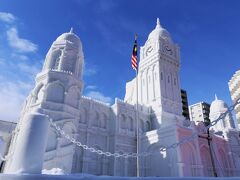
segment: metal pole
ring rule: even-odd
[[[137,155],[139,154],[139,123],[138,108],[138,70],[136,70],[136,97],[137,95],[136,100],[136,116],[137,124],[136,122],[137,126]],[[140,177],[140,167],[139,156],[137,156],[137,173],[137,177]]]
[[[216,167],[215,169],[215,164],[213,156],[210,142],[211,140],[209,129],[208,127],[207,132],[208,137],[207,137],[209,149],[211,160],[213,169],[213,173],[215,177],[219,177],[217,175]]]
[[[139,138],[139,121],[138,106],[138,64],[136,70],[135,68],[136,74],[136,79],[135,77],[136,81],[136,122],[137,120],[136,124],[137,128],[136,126],[137,130],[137,144],[136,142],[137,146],[137,167],[136,165],[137,171],[137,177],[140,177],[140,164],[139,157],[138,155],[140,151],[139,150],[140,146],[139,148],[140,143]],[[135,43],[136,43],[137,38],[137,34],[135,34]],[[138,53],[136,53],[136,57],[137,55],[138,57]],[[137,44],[135,44],[135,45],[137,46]],[[135,58],[138,59],[137,57]],[[138,52],[137,50],[136,52]]]

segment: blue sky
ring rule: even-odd
[[[21,0],[0,1],[0,115],[0,119],[9,120],[14,120],[18,118],[22,103],[34,85],[34,77],[41,69],[46,54],[53,41],[61,34],[73,27],[76,34],[82,39],[85,61],[85,70],[84,77],[85,85],[84,94],[112,103],[115,97],[123,98],[125,91],[125,83],[134,77],[134,72],[131,68],[130,59],[133,43],[134,33],[138,33],[140,46],[145,42],[149,33],[155,28],[156,18],[160,18],[161,25],[169,31],[173,40],[181,47],[181,70],[180,75],[182,88],[188,91],[189,105],[201,101],[212,102],[215,93],[230,105],[231,101],[227,83],[236,70],[240,69],[239,57],[240,47],[240,1],[236,0],[153,0],[132,1],[126,0],[53,0],[49,1],[43,0],[39,1]]]

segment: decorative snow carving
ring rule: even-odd
[[[65,97],[65,103],[76,108],[78,107],[78,105],[80,97],[80,92],[81,92],[79,88],[76,86],[72,86],[68,89],[67,94]]]
[[[59,81],[55,81],[50,83],[46,86],[46,101],[50,101],[58,103],[63,103],[64,99],[64,91],[65,93],[64,87]]]

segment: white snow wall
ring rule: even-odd
[[[4,169],[4,173],[22,173],[37,174],[41,174],[44,154],[46,147],[48,135],[49,121],[47,116],[43,114],[37,113],[32,113],[25,116],[18,134],[18,138],[17,136],[14,148],[12,152],[11,158],[6,162],[6,166]]]

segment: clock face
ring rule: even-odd
[[[162,52],[167,55],[172,56],[174,55],[174,52],[172,47],[169,42],[164,42],[162,45]]]
[[[167,45],[165,45],[164,48],[164,50],[167,54],[172,55],[173,54],[173,50]]]
[[[148,47],[147,48],[145,53],[146,55],[147,56],[153,52],[153,48],[154,47],[150,46]]]

